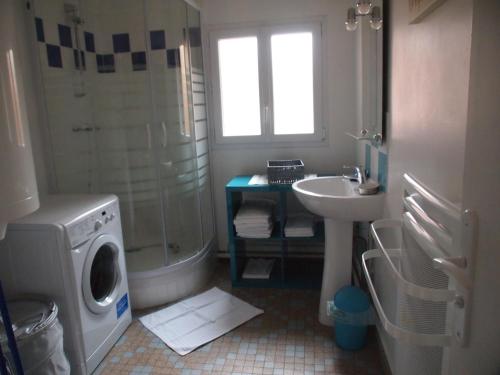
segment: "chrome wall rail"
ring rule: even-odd
[[[466,346],[468,335],[468,323],[470,311],[469,302],[471,297],[473,276],[471,267],[475,244],[476,219],[474,213],[469,210],[461,211],[460,207],[437,195],[412,176],[405,174],[403,178],[403,203],[404,211],[401,220],[378,220],[371,225],[371,232],[378,249],[366,252],[363,256],[363,267],[367,280],[382,327],[394,338],[419,345],[448,346],[455,342],[462,346]],[[386,312],[377,292],[377,286],[372,280],[369,263],[381,262],[376,270],[384,269],[393,279],[397,300],[393,311]],[[387,249],[384,243],[391,235],[399,239],[399,246],[395,249]]]

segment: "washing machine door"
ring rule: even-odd
[[[118,291],[122,278],[126,275],[122,275],[119,265],[120,243],[114,236],[107,234],[103,234],[95,239],[90,246],[85,262],[82,277],[82,287],[84,300],[89,310],[97,314],[107,313],[112,308],[118,296]]]

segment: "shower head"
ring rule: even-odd
[[[74,24],[79,25],[85,24],[83,19],[79,14],[79,10],[77,4],[69,2],[65,2],[67,3],[64,3],[64,10],[66,14]]]

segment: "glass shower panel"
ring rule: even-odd
[[[145,36],[147,31],[144,20],[144,3],[136,0],[111,0],[105,1],[91,0],[83,2],[93,14],[89,19],[95,20],[95,40],[97,73],[92,76],[89,83],[95,125],[99,130],[96,139],[100,192],[108,192],[116,194],[120,199],[122,222],[128,270],[133,272],[156,269],[165,265],[164,236],[156,159],[156,130],[153,125],[151,87],[147,68],[146,53],[147,49]]]
[[[128,271],[140,271],[158,268],[165,264],[164,247],[164,232],[159,201],[160,195],[154,143],[155,135],[152,125],[152,110],[151,89],[144,58],[146,50],[144,16],[144,3],[133,0],[121,0],[69,2],[62,0],[38,1],[34,3],[35,13],[36,38],[38,46],[52,152],[51,157],[54,177],[51,190],[58,193],[110,193],[119,196]]]
[[[198,188],[198,175],[194,128],[192,123],[191,82],[188,45],[186,36],[187,28],[187,6],[182,0],[148,0],[146,3],[149,34],[151,69],[151,80],[156,126],[159,133],[159,160],[160,188],[163,195],[165,225],[168,238],[167,253],[167,264],[171,265],[188,258],[202,249],[202,229],[200,213],[200,202]]]
[[[46,2],[41,0],[37,0],[33,4],[35,16],[36,36],[36,47],[38,52],[44,93],[44,102],[48,125],[48,134],[50,142],[51,189],[63,193],[88,193],[96,190],[95,151],[95,128],[93,122],[90,97],[82,91],[83,83],[92,74],[91,69],[83,70],[78,69],[73,59],[73,47],[76,48],[75,32],[78,28],[77,24],[71,20],[65,10],[63,0]]]
[[[78,1],[56,0],[50,1],[34,0],[36,34],[50,139],[51,193],[110,193],[119,196],[128,271],[132,272],[153,270],[187,259],[201,250],[214,235],[209,174],[208,144],[199,12],[181,0],[92,0]]]
[[[214,237],[214,230],[211,186],[210,177],[209,154],[207,122],[206,107],[205,79],[203,69],[202,43],[201,32],[200,12],[190,5],[187,5],[188,39],[190,56],[191,84],[191,94],[190,99],[193,110],[192,115],[192,121],[194,128],[196,143],[197,166],[198,172],[198,185],[200,200],[200,204],[204,245],[207,245],[210,240]]]

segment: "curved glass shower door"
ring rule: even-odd
[[[192,119],[193,115],[190,70],[189,46],[186,34],[187,26],[187,4],[180,0],[147,0],[147,22],[151,30],[155,30],[150,33],[151,41],[151,81],[156,122],[159,126],[159,173],[164,215],[167,237],[167,264],[171,265],[190,257],[203,248],[200,208],[195,141],[195,133]],[[156,41],[153,36],[165,30],[165,49],[159,50],[153,48]],[[166,56],[166,64],[162,61]]]
[[[36,28],[52,152],[50,158],[53,173],[51,191],[59,193],[115,193],[119,198],[128,272],[150,271],[174,264],[191,257],[204,248],[213,236],[212,207],[208,168],[208,153],[201,48],[199,29],[199,12],[181,0],[87,0],[71,5],[62,0],[47,1],[35,0]]]
[[[208,244],[215,234],[213,219],[212,194],[210,176],[209,153],[205,85],[203,64],[200,11],[187,4],[187,13],[188,31],[187,38],[189,46],[190,63],[191,95],[188,97],[191,99],[192,117],[196,142],[196,149],[198,176],[198,185],[200,200],[200,205],[203,240],[204,245]]]
[[[97,192],[109,192],[119,196],[125,248],[128,270],[132,272],[145,271],[161,267],[166,264],[166,254],[165,250],[166,236],[162,213],[161,190],[159,184],[157,130],[155,123],[152,91],[146,57],[148,46],[146,36],[149,30],[145,23],[145,7],[142,1],[123,1],[118,7],[116,1],[82,1],[85,11],[85,27],[93,26],[96,54],[97,74],[92,74],[87,82],[94,123],[99,130],[95,134],[97,160],[95,168],[98,180]],[[84,42],[87,43],[88,35],[84,33]]]

